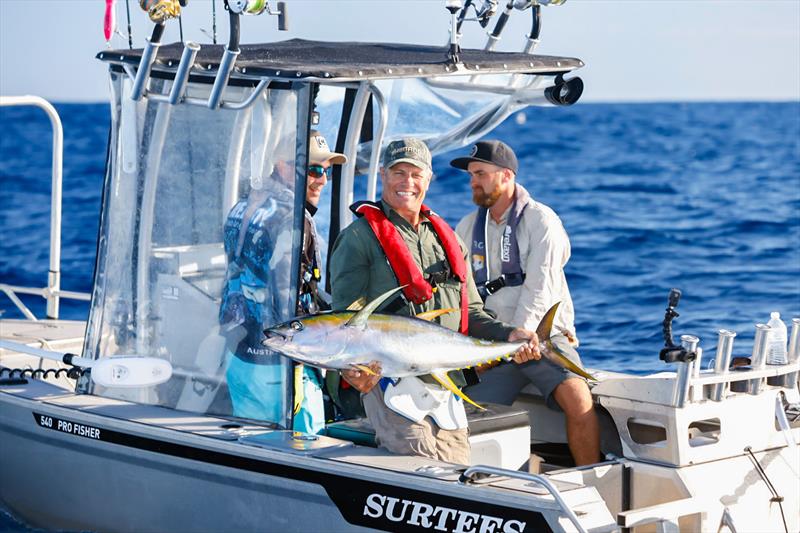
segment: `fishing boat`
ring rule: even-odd
[[[60,123],[54,109],[41,99],[1,98],[0,105],[40,104],[54,122],[53,189],[49,276],[45,287],[0,286],[26,319],[0,319],[0,504],[30,526],[49,529],[108,531],[504,531],[797,531],[800,527],[800,424],[797,417],[800,319],[793,319],[787,364],[766,365],[767,326],[758,325],[747,365],[733,366],[735,332],[720,331],[713,368],[703,370],[701,340],[688,334],[673,342],[671,327],[680,292],[670,293],[664,325],[664,372],[639,376],[596,368],[592,393],[601,421],[604,462],[577,468],[555,452],[538,467],[531,452],[567,442],[562,415],[546,408],[540,393],[528,387],[513,407],[491,406],[469,412],[473,465],[456,465],[425,458],[394,455],[376,446],[368,423],[363,419],[335,420],[320,436],[291,432],[291,363],[286,361],[282,420],[270,422],[233,416],[218,318],[227,265],[221,234],[227,213],[258,178],[272,202],[286,210],[284,258],[272,273],[288,285],[269,296],[285,303],[277,318],[289,319],[298,290],[309,133],[319,120],[336,131],[335,150],[348,156],[347,164],[334,169],[328,225],[330,243],[353,219],[348,207],[355,199],[376,199],[380,147],[403,134],[423,138],[434,153],[463,146],[487,134],[511,114],[530,105],[571,105],[580,98],[584,83],[573,73],[584,65],[578,58],[535,55],[542,7],[552,2],[511,2],[498,14],[496,2],[446,2],[451,17],[450,42],[444,46],[294,40],[246,45],[239,43],[239,17],[261,13],[285,14],[285,6],[229,0],[230,39],[227,45],[159,42],[172,12],[156,9],[152,36],[143,49],[105,50],[96,57],[108,65],[111,91],[111,122],[92,295],[63,290],[60,281]],[[510,16],[531,12],[533,29],[522,52],[496,52],[493,46]],[[494,26],[484,50],[461,49],[458,37],[463,23]],[[58,319],[62,298],[90,300],[87,322]],[[21,294],[38,294],[48,299],[46,317],[37,317],[22,303]],[[269,176],[278,158],[292,167],[290,181],[270,185]]]

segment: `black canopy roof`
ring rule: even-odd
[[[448,47],[404,44],[345,42],[327,42],[294,39],[275,43],[241,45],[241,52],[237,58],[234,77],[264,77],[290,79],[314,78],[348,80],[383,78],[417,77],[463,73],[513,73],[554,74],[567,72],[583,66],[583,62],[574,58],[533,55],[523,53],[493,52],[478,50],[462,50],[459,65],[454,65],[448,58]],[[222,45],[202,44],[194,68],[212,74],[218,69],[224,50]],[[159,47],[154,70],[171,70],[177,68],[183,48],[182,42]],[[142,54],[142,49],[128,50],[106,50],[97,55],[98,59],[117,64],[138,64]]]

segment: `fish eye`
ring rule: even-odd
[[[304,328],[303,324],[299,321],[292,321],[290,325],[291,329],[295,331],[302,331]]]

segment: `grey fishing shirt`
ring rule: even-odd
[[[553,324],[574,332],[574,308],[564,271],[564,267],[570,258],[571,250],[569,239],[561,221],[552,209],[530,197],[528,204],[517,227],[517,238],[521,267],[526,276],[524,283],[518,286],[507,286],[488,296],[485,303],[487,309],[496,314],[498,319],[515,326],[534,331],[547,310],[557,302],[561,302]],[[491,215],[487,213],[486,245],[487,249],[486,258],[489,281],[497,278],[501,272],[501,240],[511,209],[511,205],[503,214],[499,223],[494,221]],[[477,215],[477,210],[464,217],[455,230],[462,240],[467,243],[471,253],[473,229]]]
[[[332,306],[334,310],[343,310],[363,296],[369,302],[399,284],[374,233],[365,219],[359,218],[341,232],[333,247],[330,263]],[[447,269],[446,254],[429,221],[423,216],[417,230],[394,210],[383,203],[383,211],[398,230],[416,263],[425,275]],[[514,328],[495,319],[486,312],[473,280],[471,269],[467,268],[468,278],[467,283],[469,307],[469,335],[483,339],[506,341]],[[460,322],[460,282],[452,278],[439,283],[431,299],[419,305],[407,304],[395,314],[407,315],[436,309],[455,308],[459,311],[446,314],[437,319],[441,325],[458,332]],[[460,243],[466,261],[466,247]]]

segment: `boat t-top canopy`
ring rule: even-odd
[[[584,65],[579,59],[532,54],[538,36],[533,32],[523,53],[460,49],[456,42],[446,46],[294,40],[263,44],[239,44],[236,18],[231,14],[231,40],[225,45],[187,42],[160,45],[163,24],[157,24],[144,49],[101,51],[96,57],[110,65],[112,126],[98,255],[97,278],[84,350],[89,359],[132,353],[169,359],[174,377],[158,387],[136,392],[89,383],[80,385],[96,394],[196,412],[239,416],[227,394],[229,362],[268,366],[275,389],[271,411],[257,416],[284,429],[291,427],[293,369],[287,360],[266,350],[233,355],[229,348],[248,335],[258,338],[265,326],[288,320],[296,313],[300,271],[300,251],[305,229],[305,199],[312,129],[320,132],[347,161],[332,168],[329,201],[320,201],[315,221],[321,240],[331,246],[353,217],[349,207],[356,199],[376,199],[379,194],[380,154],[386,142],[411,135],[425,142],[434,154],[461,147],[491,132],[511,114],[535,105],[573,105],[582,95],[583,81],[567,74]],[[258,208],[259,246],[251,262],[260,273],[242,282],[241,299],[222,302],[229,279],[238,279],[236,217]]]
[[[328,42],[293,39],[274,43],[241,45],[231,78],[268,78],[289,80],[308,79],[347,81],[474,74],[533,74],[554,75],[569,72],[583,66],[583,62],[577,58],[536,55],[526,53],[465,49],[460,53],[460,62],[455,63],[449,58],[447,46],[350,42]],[[224,45],[204,45],[197,52],[194,71],[215,77],[223,61]],[[160,46],[153,68],[159,71],[173,71],[177,69],[184,47],[181,42]],[[100,60],[122,65],[139,65],[145,49],[103,51],[97,55]]]

